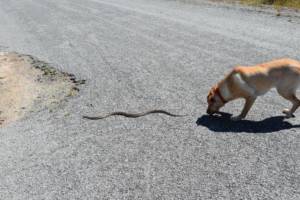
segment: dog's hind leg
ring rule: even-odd
[[[278,93],[283,97],[288,100],[292,103],[292,108],[290,109],[285,109],[282,111],[286,116],[287,118],[294,117],[293,113],[295,112],[300,105],[300,101],[296,96],[294,91],[287,91],[283,89],[277,88]]]

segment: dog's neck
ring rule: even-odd
[[[224,103],[225,103],[232,99],[232,95],[230,91],[226,82],[221,82],[218,87],[219,95],[219,96],[223,102]]]

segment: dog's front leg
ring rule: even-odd
[[[254,103],[256,99],[256,97],[251,97],[253,96],[245,98],[245,104],[242,111],[240,115],[230,118],[234,121],[237,121],[242,119],[245,118],[250,109]]]

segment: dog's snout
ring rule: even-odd
[[[211,113],[212,115],[212,111],[209,109],[208,108],[206,112],[208,112],[206,113],[210,115]]]

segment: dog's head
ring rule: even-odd
[[[218,86],[215,86],[211,88],[207,97],[207,101],[208,105],[207,112],[209,115],[213,114],[219,111],[220,108],[224,106],[226,102],[223,98],[220,93],[219,88]]]

